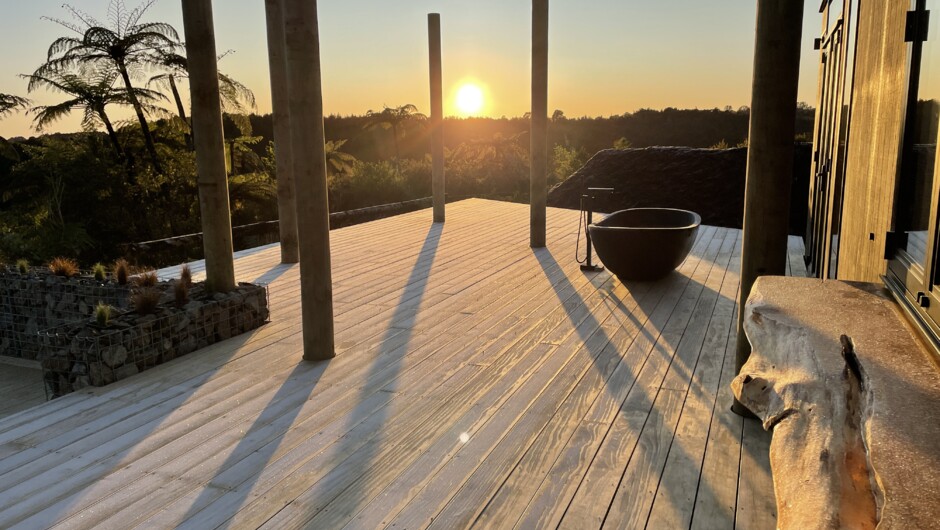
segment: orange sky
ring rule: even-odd
[[[640,108],[708,108],[749,105],[755,2],[704,2],[697,0],[624,1],[620,0],[552,0],[550,20],[550,110],[562,109],[568,117],[622,114]],[[485,90],[485,115],[518,117],[528,110],[530,2],[497,0],[410,0],[404,3],[375,0],[319,0],[325,111],[338,114],[361,114],[370,109],[413,103],[424,113],[428,110],[426,13],[442,13],[446,113],[457,114],[452,101],[462,81],[472,78]],[[16,75],[31,72],[43,61],[50,42],[68,31],[40,16],[68,17],[59,0],[33,0],[6,7],[0,24],[0,92],[26,95],[26,83]],[[236,50],[222,61],[219,68],[255,90],[261,113],[270,111],[262,0],[228,0],[215,2],[218,50]],[[812,104],[815,94],[817,57],[811,43],[819,26],[818,1],[807,1],[804,17],[804,48],[799,98]],[[166,21],[183,31],[178,0],[159,0],[146,19]],[[21,114],[0,121],[0,136],[35,135],[29,126],[30,118]],[[79,7],[104,20],[108,0],[82,0]],[[61,102],[60,95],[38,92],[28,96],[38,104]],[[77,131],[80,116],[62,121],[54,130]],[[119,120],[129,114],[115,111]]]

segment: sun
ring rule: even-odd
[[[482,110],[484,103],[484,96],[483,91],[478,85],[470,83],[464,83],[458,90],[456,96],[456,105],[458,110],[465,115],[473,115],[477,114]]]

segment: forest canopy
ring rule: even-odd
[[[150,163],[148,149],[136,123],[125,123],[114,131],[122,150],[116,151],[108,133],[94,131],[11,139],[12,153],[0,158],[0,257],[7,261],[24,258],[37,263],[62,254],[89,263],[118,257],[121,244],[165,238],[200,231],[194,155],[188,145],[188,130],[173,119],[161,118],[150,124],[161,171]],[[340,211],[430,196],[431,165],[424,119],[409,120],[394,129],[370,126],[374,116],[328,116],[326,120],[330,211]],[[599,150],[609,148],[640,148],[655,145],[728,148],[746,144],[748,109],[716,110],[643,109],[634,113],[602,118],[566,118],[557,114],[549,126],[551,165],[550,186],[568,177]],[[450,197],[478,197],[524,202],[528,200],[528,118],[447,118],[445,125],[447,191]],[[234,226],[277,219],[273,131],[271,115],[225,115],[226,155]],[[814,110],[804,107],[798,113],[797,138],[810,139]]]

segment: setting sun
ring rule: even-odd
[[[462,85],[458,90],[456,97],[456,106],[459,111],[466,115],[476,115],[483,109],[484,99],[482,88],[474,84],[468,83]]]

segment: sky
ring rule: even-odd
[[[749,106],[756,9],[756,1],[707,0],[551,0],[550,5],[549,64],[549,110],[561,109],[568,117],[617,115],[643,108],[716,108]],[[529,109],[531,4],[529,0],[319,0],[319,16],[325,113],[347,115],[411,103],[424,113],[429,111],[427,13],[441,13],[445,104],[445,115],[462,115],[454,103],[458,89],[469,81],[481,87],[484,95],[483,116],[520,116]],[[50,42],[70,31],[42,17],[71,19],[60,0],[0,0],[4,5],[0,35],[0,92],[29,97],[36,104],[54,104],[64,99],[61,95],[40,91],[26,94],[26,82],[17,75],[29,73],[44,62]],[[247,85],[256,93],[259,113],[271,112],[263,0],[218,0],[214,2],[217,51],[235,50],[220,62],[220,70]],[[799,100],[814,104],[818,55],[811,47],[821,24],[817,0],[805,0]],[[180,0],[158,0],[143,20],[168,22],[183,32]],[[0,137],[33,136],[29,116],[21,113],[0,121]],[[105,21],[108,0],[72,0],[71,5]],[[50,128],[50,132],[79,130],[79,113]],[[119,120],[131,116],[127,111],[114,113]],[[140,1],[126,0],[130,8]]]

